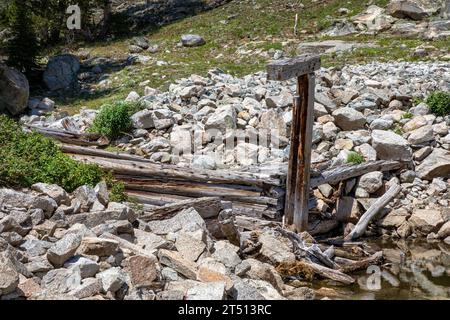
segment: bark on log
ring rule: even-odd
[[[61,150],[65,153],[72,154],[85,155],[96,156],[108,159],[112,159],[127,160],[147,163],[151,163],[151,161],[142,157],[124,153],[115,152],[111,152],[103,150],[80,146],[61,143],[60,146]]]
[[[345,240],[354,240],[358,238],[363,235],[372,219],[393,199],[394,199],[401,190],[401,186],[396,184],[391,186],[389,190],[381,197],[376,200],[362,216],[355,227],[350,234],[345,237]]]

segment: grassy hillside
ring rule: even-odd
[[[235,75],[240,76],[264,69],[267,61],[271,58],[267,52],[271,49],[282,49],[288,55],[294,55],[299,42],[317,40],[321,31],[329,27],[335,19],[339,18],[338,9],[344,7],[350,10],[350,17],[364,10],[369,3],[385,6],[389,0],[301,0],[235,0],[222,7],[143,33],[151,42],[160,46],[160,51],[155,54],[143,53],[168,64],[159,66],[154,63],[133,65],[111,74],[109,78],[112,82],[111,89],[102,91],[99,87],[94,93],[58,102],[72,112],[83,106],[95,108],[106,102],[116,99],[123,99],[132,89],[143,94],[143,88],[138,84],[148,79],[150,87],[163,88],[174,80],[194,73],[202,75],[210,68],[217,67]],[[411,54],[411,49],[423,43],[423,40],[408,40],[394,37],[388,38],[377,36],[348,36],[343,40],[354,40],[376,44],[377,48],[365,48],[340,56],[325,56],[322,63],[326,66],[366,62],[376,60],[380,61],[406,59],[411,60],[418,59]],[[125,58],[129,55],[128,51],[129,39],[124,38],[102,43],[88,44],[80,44],[79,47],[91,51],[91,56],[101,56],[117,58]],[[178,46],[181,34],[194,33],[202,35],[208,41],[205,46],[194,48],[186,48]],[[293,32],[295,14],[299,15],[299,33],[296,37]],[[431,43],[438,48],[445,48],[449,46],[448,39]]]

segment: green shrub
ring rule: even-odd
[[[352,151],[348,154],[346,163],[356,164],[360,164],[366,161],[363,156],[363,155],[357,152]]]
[[[95,118],[93,124],[88,131],[102,134],[106,136],[111,139],[117,138],[130,131],[132,127],[130,116],[139,110],[139,105],[136,103],[130,103],[122,101],[117,101],[110,104],[103,105],[100,111]]]
[[[19,187],[29,187],[35,183],[39,182],[55,184],[59,185],[69,192],[82,185],[87,185],[94,186],[104,177],[104,172],[96,165],[85,164],[76,161],[61,152],[57,145],[50,139],[44,137],[40,134],[36,133],[25,133],[18,124],[4,115],[0,115],[0,157],[2,164],[0,167],[0,185],[4,186]]]
[[[436,115],[437,116],[443,116],[450,115],[450,93],[448,92],[437,91],[433,93],[427,98],[426,102],[430,109],[432,113]]]
[[[19,124],[4,115],[0,115],[0,158],[2,162],[0,169],[0,186],[13,187],[29,187],[34,184],[40,182],[59,185],[69,192],[73,191],[80,186],[84,185],[88,185],[93,187],[102,180],[106,180],[108,187],[111,201],[118,202],[128,201],[124,184],[115,180],[111,173],[104,172],[101,168],[96,165],[78,162],[61,152],[57,145],[50,139],[45,137],[38,133],[27,133],[22,130]]]

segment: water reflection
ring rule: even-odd
[[[383,250],[384,262],[377,270],[369,272],[365,270],[354,274],[358,281],[351,287],[328,287],[329,290],[333,290],[333,296],[327,295],[330,299],[354,299],[358,300],[389,299],[450,299],[450,246],[443,242],[409,241],[369,241],[368,246],[375,251]]]

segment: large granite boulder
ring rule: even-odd
[[[43,76],[43,79],[46,85],[51,91],[62,90],[71,90],[76,86],[77,82],[77,75],[80,68],[80,63],[78,58],[72,55],[68,54],[64,54],[50,58]]]
[[[26,109],[28,101],[29,95],[29,84],[27,78],[20,72],[15,69],[0,64],[0,111],[7,111],[13,115],[17,115],[21,113]]]

